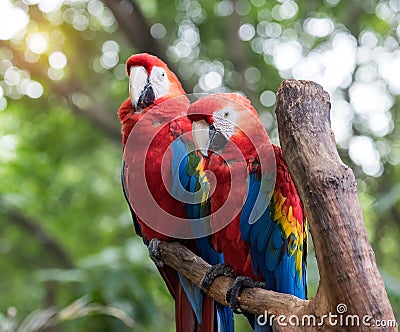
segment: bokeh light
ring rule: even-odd
[[[381,175],[383,171],[383,167],[380,161],[380,156],[377,150],[376,150],[374,141],[370,137],[364,136],[356,136],[351,139],[349,146],[349,154],[354,163],[361,166],[364,172],[368,175],[373,176],[377,176]],[[362,151],[362,154],[359,152]]]
[[[29,48],[33,53],[37,54],[41,54],[46,51],[46,50],[48,46],[48,35],[45,33],[33,33],[29,34],[26,41]]]
[[[156,23],[152,25],[150,29],[150,32],[153,38],[157,39],[161,39],[165,37],[166,33],[166,28],[163,24],[159,23]]]
[[[67,63],[67,58],[64,53],[60,51],[58,51],[51,53],[49,56],[49,63],[52,68],[57,69],[61,69],[65,67]]]
[[[1,135],[0,138],[0,160],[4,161],[8,161],[8,162],[16,158],[16,149],[18,141],[17,137],[14,135]],[[0,108],[1,110],[1,106],[0,104]]]
[[[331,19],[325,18],[310,18],[306,20],[305,19],[304,26],[305,30],[310,34],[316,37],[325,37],[329,35],[333,32],[334,28],[334,25]]]
[[[27,87],[26,91],[26,95],[31,98],[35,99],[40,98],[43,94],[44,91],[43,87],[39,82],[31,81]]]
[[[47,74],[50,79],[54,81],[58,81],[62,79],[64,76],[64,71],[61,69],[56,69],[52,67],[48,68]]]
[[[276,101],[276,96],[274,92],[269,90],[265,90],[267,91],[263,91],[260,96],[260,100],[261,104],[267,107],[270,107],[274,105]]]
[[[300,43],[296,41],[289,41],[291,42],[282,43],[276,46],[274,50],[274,63],[278,70],[284,71],[293,68],[302,58],[302,47]]]
[[[220,74],[218,72],[212,71],[211,71],[201,77],[199,81],[200,86],[204,91],[208,91],[213,90],[221,86],[222,82],[222,78]]]
[[[19,32],[24,29],[28,25],[29,19],[28,15],[26,14],[24,10],[11,4],[10,0],[0,0],[0,40],[8,40],[12,38]]]
[[[255,29],[253,25],[248,23],[241,25],[238,31],[238,35],[240,39],[244,41],[248,41],[252,39],[254,37],[255,33]]]
[[[224,0],[215,4],[214,10],[217,15],[223,17],[232,15],[232,14],[234,11],[234,4],[232,1],[228,0]]]

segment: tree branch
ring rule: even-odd
[[[367,237],[357,193],[357,188],[354,175],[351,169],[342,162],[338,154],[333,133],[330,127],[330,102],[328,93],[315,82],[288,80],[282,83],[277,94],[277,103],[276,112],[283,154],[306,209],[315,248],[320,275],[320,283],[317,295],[315,300],[318,304],[317,313],[336,311],[336,306],[341,303],[347,305],[347,313],[363,317],[370,314],[374,320],[392,320],[394,316],[384,285],[376,264],[375,257]],[[348,326],[345,330],[369,331],[369,327],[364,326],[352,327]],[[394,331],[394,328],[382,327],[380,331]]]
[[[258,288],[251,289],[246,287],[241,293],[239,297],[239,305],[242,310],[250,313],[262,315],[267,310],[269,314],[277,315],[287,315],[289,311],[292,314],[302,314],[309,311],[309,305],[310,301],[300,299],[291,295],[279,293]],[[165,263],[181,273],[186,277],[199,286],[201,279],[211,266],[184,246],[176,242],[172,243],[161,242],[159,246],[160,257]],[[234,279],[226,276],[221,276],[216,278],[206,295],[208,295],[224,305],[228,305],[225,298],[226,293],[228,289],[234,281]]]

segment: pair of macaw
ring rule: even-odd
[[[127,60],[127,69],[130,85],[130,96],[120,107],[118,115],[121,122],[124,150],[122,177],[124,192],[129,204],[137,233],[142,236],[146,244],[153,244],[155,239],[169,241],[178,239],[213,266],[203,280],[202,287],[207,288],[216,276],[223,274],[239,276],[229,291],[227,298],[234,310],[238,308],[237,298],[242,287],[260,286],[279,292],[292,294],[302,299],[306,298],[306,265],[307,237],[305,217],[302,204],[283,158],[280,148],[271,144],[254,108],[246,98],[237,94],[221,94],[204,97],[191,104],[175,74],[169,70],[166,64],[156,57],[148,54],[136,54]],[[233,331],[233,316],[231,308],[223,306],[204,296],[198,287],[174,270],[158,261],[155,256],[156,263],[175,301],[176,331]],[[256,331],[269,331],[271,326],[259,326],[254,317],[247,316]]]

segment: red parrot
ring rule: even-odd
[[[306,263],[307,241],[306,221],[303,206],[282,155],[281,149],[271,143],[255,109],[251,105],[248,99],[238,94],[220,94],[205,97],[192,104],[188,110],[188,117],[193,123],[193,139],[198,150],[204,157],[204,169],[210,171],[215,176],[216,184],[211,184],[215,189],[211,196],[211,226],[220,229],[219,220],[224,216],[231,221],[228,225],[212,234],[212,242],[216,250],[223,253],[225,262],[231,269],[221,265],[212,268],[203,280],[203,287],[207,288],[215,277],[221,274],[231,275],[232,271],[239,276],[226,295],[233,309],[238,309],[237,297],[242,287],[262,287],[279,292],[286,293],[305,299],[307,291],[306,278]],[[271,326],[253,322],[255,331],[271,331]],[[232,203],[221,216],[215,217],[230,198]],[[236,206],[236,210],[232,211],[232,206]]]
[[[125,197],[130,207],[136,232],[149,247],[150,254],[157,256],[157,252],[151,245],[154,239],[166,241],[177,240],[171,234],[189,233],[192,225],[188,222],[181,223],[167,222],[174,218],[185,220],[189,218],[198,218],[197,214],[193,214],[195,204],[184,204],[172,195],[169,187],[178,182],[188,191],[194,191],[192,183],[197,183],[198,171],[190,172],[191,168],[186,166],[190,162],[196,162],[196,158],[186,156],[191,143],[191,123],[185,114],[190,103],[176,75],[170,71],[165,63],[156,57],[148,54],[136,54],[127,59],[127,72],[129,77],[130,97],[119,107],[118,116],[122,126],[122,140],[124,147],[124,156],[121,176]],[[225,332],[233,331],[233,316],[230,309],[216,303],[211,299],[202,295],[199,288],[174,270],[153,258],[171,294],[175,300],[176,332],[204,331],[211,332],[221,329]],[[187,240],[183,243],[212,264],[222,262],[222,256],[214,251],[204,237],[196,240]],[[184,139],[180,136],[188,132]]]

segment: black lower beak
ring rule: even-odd
[[[143,109],[149,106],[154,103],[155,99],[155,96],[154,91],[151,84],[149,83],[147,83],[143,89],[143,90],[140,95],[137,104],[137,108],[139,108]]]
[[[224,146],[225,146],[228,140],[226,138],[220,131],[216,130],[214,126],[210,124],[209,129],[209,142],[210,142],[209,146],[209,150],[217,152],[222,150]]]

